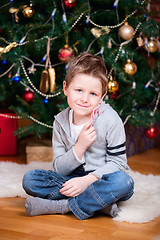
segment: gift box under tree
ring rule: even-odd
[[[156,147],[159,146],[160,142],[160,133],[159,135],[160,129],[160,122],[158,123],[152,127],[151,128],[151,132],[147,132],[148,129],[141,126],[137,127],[128,124],[125,126],[126,138],[126,152],[128,157],[134,155],[148,150]],[[156,130],[155,131],[155,132],[152,131]]]
[[[13,117],[17,116],[13,113],[1,111],[0,113],[3,115],[0,115],[0,155],[16,155],[17,153],[17,138],[15,134],[15,132],[17,128],[17,119]]]

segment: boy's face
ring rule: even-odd
[[[99,79],[86,74],[81,73],[76,75],[75,75],[67,88],[66,83],[64,80],[63,85],[64,93],[67,97],[67,99],[69,106],[73,109],[74,115],[74,123],[85,123],[85,122],[90,120],[92,111],[95,107],[97,107],[102,100],[103,96],[102,95],[102,85],[100,80]]]

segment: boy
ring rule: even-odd
[[[32,170],[25,174],[23,181],[23,186],[26,192],[36,198],[28,198],[25,205],[27,213],[32,216],[42,214],[66,213],[72,211],[75,216],[82,220],[91,217],[97,211],[101,211],[114,217],[118,214],[117,201],[124,201],[130,198],[133,194],[133,179],[126,173],[129,169],[127,162],[125,151],[125,134],[123,124],[117,113],[107,104],[102,101],[106,93],[107,79],[107,72],[105,64],[102,58],[86,52],[84,52],[72,60],[69,65],[63,87],[69,107],[57,115],[54,120],[53,137],[53,165],[54,171],[38,170]]]

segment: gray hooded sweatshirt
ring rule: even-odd
[[[127,164],[126,152],[125,143],[126,140],[123,122],[122,121],[116,112],[109,104],[102,102],[100,105],[100,115],[96,114],[95,113],[93,125],[95,129],[97,137],[93,144],[88,148],[84,154],[84,160],[79,159],[76,154],[73,148],[76,143],[74,139],[71,138],[69,118],[69,113],[70,109],[69,107],[56,115],[53,125],[53,136],[52,140],[53,146],[53,167],[56,172],[61,175],[69,175],[74,170],[78,167],[82,166],[86,172],[90,172],[101,179],[102,175],[112,173],[119,170],[123,171],[128,172],[129,168]]]

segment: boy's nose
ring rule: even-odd
[[[81,99],[82,100],[84,101],[82,102],[87,102],[88,100],[88,94],[86,93],[87,94],[84,93]]]

